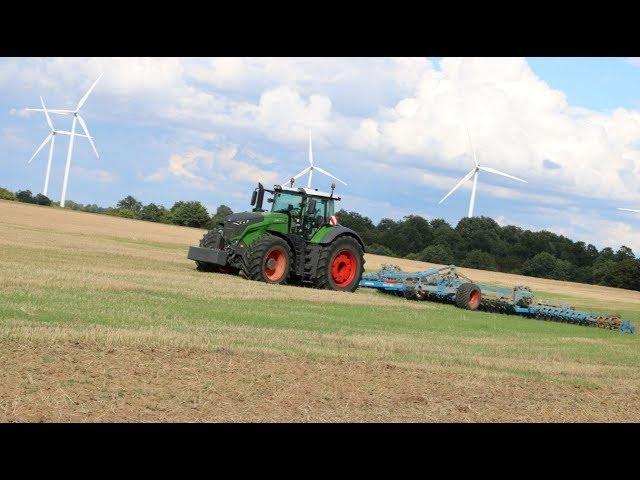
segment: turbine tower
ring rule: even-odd
[[[524,180],[489,167],[481,166],[478,161],[476,154],[468,129],[467,128],[467,133],[469,144],[471,147],[475,164],[471,171],[460,180],[439,202],[439,205],[450,196],[455,191],[467,181],[473,177],[473,183],[469,207],[468,214],[469,219],[473,217],[478,179],[479,172],[482,171],[499,175],[518,181],[525,183],[529,183]]]
[[[48,160],[44,184],[43,195],[48,196],[48,189],[55,141],[55,137],[57,134],[72,135],[71,132],[55,129],[45,105],[42,97],[40,97],[41,103],[50,132],[32,156],[27,163],[30,164],[44,146],[48,143],[50,144],[49,151]],[[85,137],[85,135],[77,134],[80,136]]]
[[[61,208],[65,206],[66,195],[72,154],[74,143],[74,139],[76,135],[85,136],[89,141],[97,157],[100,158],[92,138],[88,130],[86,123],[80,114],[80,110],[99,81],[103,74],[100,75],[81,99],[74,110],[56,109],[48,109],[50,113],[69,115],[73,115],[72,125],[65,169],[61,199],[60,204]],[[79,122],[81,127],[86,135],[75,134],[75,131],[77,122]],[[43,111],[43,109],[28,109],[26,110],[35,111]]]
[[[299,173],[292,177],[288,181],[297,179],[302,176],[308,173],[309,175],[308,177],[307,188],[312,188],[312,182],[313,172],[317,171],[334,179],[338,181],[346,186],[347,184],[343,181],[321,168],[314,164],[312,146],[311,132],[309,132],[309,147],[308,154],[309,166],[304,169]]]

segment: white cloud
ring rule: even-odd
[[[437,216],[425,211],[421,208],[403,208],[393,204],[388,201],[374,200],[355,195],[347,194],[343,195],[339,194],[342,201],[336,204],[336,210],[343,208],[348,211],[352,211],[363,212],[370,208],[375,213],[372,215],[368,215],[374,222],[378,222],[383,218],[399,219],[409,215],[419,215],[427,219],[435,218]]]
[[[73,166],[73,172],[79,176],[91,181],[94,181],[102,183],[109,183],[114,182],[115,178],[114,174],[108,171],[99,169],[89,169],[79,166]]]
[[[22,135],[23,132],[22,129],[10,127],[2,128],[2,137],[4,141],[10,144],[19,145],[21,146],[26,144],[26,143]]]
[[[238,159],[238,147],[233,144],[219,151],[197,150],[171,155],[166,165],[145,178],[146,181],[157,182],[173,179],[198,190],[215,190],[225,183],[254,183],[261,182],[272,183],[278,180],[278,176],[276,172],[260,168],[249,162]]]
[[[382,108],[375,117],[361,122],[349,142],[353,148],[367,148],[372,153],[381,152],[387,155],[391,153],[423,158],[425,163],[440,167],[467,169],[468,159],[463,156],[469,150],[464,125],[466,121],[481,161],[563,192],[585,195],[594,198],[640,199],[640,184],[626,181],[625,176],[640,167],[640,112],[620,108],[608,114],[570,107],[563,92],[553,89],[534,74],[524,59],[461,59],[449,58],[442,61],[440,70],[427,70],[412,95],[398,102],[394,108]],[[543,159],[550,159],[560,167],[551,174],[543,165]]]
[[[22,118],[27,118],[30,114],[30,112],[26,110],[26,108],[19,109],[13,108],[11,108],[9,112],[11,116],[12,115]]]
[[[593,244],[598,248],[609,247],[616,249],[623,245],[631,247],[636,255],[640,253],[640,230],[627,215],[619,215],[616,220],[604,218],[601,213],[592,209],[575,206],[569,206],[564,208],[542,207],[534,207],[529,210],[530,216],[545,219],[545,224],[538,223],[533,229],[545,229],[568,237],[575,241],[581,240]]]

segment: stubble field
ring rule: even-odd
[[[197,272],[186,256],[187,246],[196,244],[204,231],[71,211],[0,201],[0,421],[629,421],[640,421],[640,354],[638,338],[602,330],[457,309],[448,305],[409,301],[362,289],[353,294],[256,283],[232,276]],[[637,323],[640,319],[640,292],[462,269],[473,280],[504,285],[527,284],[542,297],[596,311],[617,312]],[[368,255],[366,267],[372,270],[389,261],[409,271],[424,269],[428,264]]]

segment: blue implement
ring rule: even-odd
[[[560,306],[544,304],[538,301],[528,286],[518,286],[511,288],[498,287],[484,284],[476,284],[462,273],[453,265],[412,273],[403,272],[398,266],[384,264],[380,271],[363,275],[359,287],[373,288],[386,293],[402,296],[409,299],[443,301],[468,309],[519,315],[530,318],[617,330],[623,333],[635,334],[635,329],[630,320],[623,320],[617,315],[600,315],[593,313],[579,311],[567,305]]]

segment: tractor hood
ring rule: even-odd
[[[251,212],[244,212],[240,213],[235,213],[228,215],[225,219],[223,229],[223,237],[227,240],[241,235],[248,226],[255,223],[261,222],[264,218],[263,213]]]

